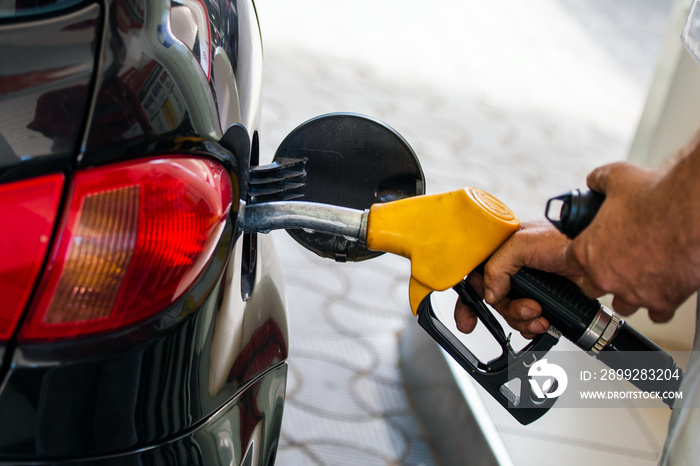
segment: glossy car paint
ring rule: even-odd
[[[158,314],[119,331],[65,341],[30,343],[12,339],[2,346],[0,377],[0,463],[61,462],[74,464],[272,464],[281,420],[286,374],[287,320],[279,273],[269,242],[239,233],[236,223],[236,199],[212,258],[194,285],[177,301]],[[257,149],[262,49],[254,5],[246,0],[220,1],[110,0],[87,2],[37,16],[0,21],[0,184],[55,173],[63,173],[68,188],[76,170],[154,156],[195,156],[215,160],[228,170],[236,193],[245,198],[245,181],[250,162],[258,159]]]
[[[101,34],[103,18],[100,5],[92,3],[51,16],[22,21],[3,21],[0,25],[0,105],[2,112],[0,128],[0,182],[31,177],[67,169],[78,152],[82,127],[88,107],[95,68],[95,38]]]

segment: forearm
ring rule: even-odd
[[[673,160],[672,164],[665,169],[657,184],[657,195],[666,201],[654,213],[658,216],[652,220],[655,227],[662,229],[674,229],[675,237],[675,245],[678,249],[678,253],[684,253],[700,262],[700,131],[677,155]]]

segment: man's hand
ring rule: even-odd
[[[698,219],[697,177],[700,173],[683,172],[692,168],[677,166],[665,175],[626,163],[617,163],[601,167],[589,173],[588,184],[591,189],[606,194],[606,199],[592,223],[567,247],[566,256],[569,263],[586,271],[573,280],[589,296],[596,297],[609,293],[614,294],[613,307],[621,315],[628,315],[645,306],[654,322],[664,322],[671,319],[675,311],[700,285],[700,227]]]

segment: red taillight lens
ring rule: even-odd
[[[0,341],[5,341],[11,337],[27,303],[46,255],[59,206],[64,180],[63,175],[57,174],[34,179],[0,185],[0,211],[4,216],[0,230],[0,295],[2,302],[0,309]]]
[[[220,236],[231,207],[231,185],[228,175],[220,165],[200,159],[171,158],[124,164],[87,170],[76,175],[58,243],[54,249],[48,271],[39,288],[39,295],[27,324],[21,332],[21,338],[46,340],[70,337],[121,328],[158,312],[176,300],[192,285],[207,263]]]

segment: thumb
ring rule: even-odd
[[[654,179],[659,174],[655,171],[626,162],[616,162],[599,167],[591,171],[587,177],[587,183],[590,189],[600,193],[613,195],[618,192],[623,193],[628,192],[631,186],[635,186],[642,182],[648,182]]]
[[[619,163],[607,164],[596,168],[589,173],[587,177],[587,185],[592,190],[603,194],[607,192],[609,185],[610,173],[616,169],[618,165],[627,163],[621,162],[617,162]]]

